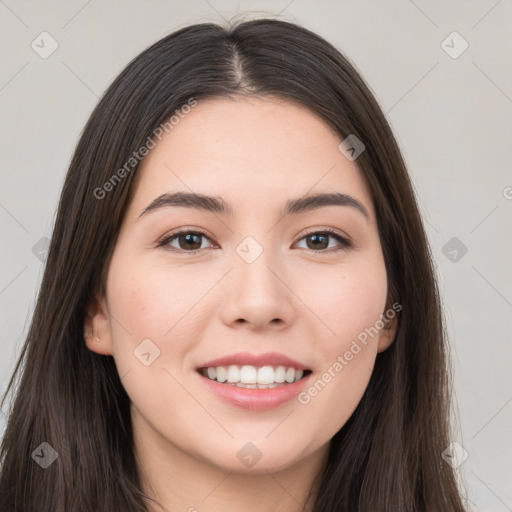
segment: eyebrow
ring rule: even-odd
[[[140,214],[138,218],[166,207],[185,207],[192,208],[223,215],[233,216],[233,208],[221,198],[190,192],[178,192],[174,193],[165,193],[159,196],[150,203]],[[288,200],[283,209],[280,216],[286,216],[292,214],[298,214],[314,210],[322,207],[331,206],[337,206],[352,207],[358,211],[369,221],[369,213],[362,203],[349,195],[336,192],[334,193],[320,193],[312,195],[308,195],[294,199]]]

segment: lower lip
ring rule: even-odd
[[[242,409],[257,411],[270,410],[294,399],[306,386],[312,374],[309,374],[298,381],[273,388],[262,389],[254,388],[244,388],[233,385],[225,384],[214,381],[198,373],[199,377],[210,390],[223,401]]]

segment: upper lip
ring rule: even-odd
[[[200,365],[197,369],[212,367],[235,365],[241,366],[245,365],[249,365],[257,367],[280,365],[287,367],[292,367],[296,369],[309,370],[307,366],[300,362],[283,354],[275,352],[269,352],[257,354],[246,352],[240,352],[232,354],[208,361]]]

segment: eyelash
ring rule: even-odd
[[[335,253],[341,250],[350,248],[353,245],[351,241],[340,234],[336,231],[329,229],[324,229],[326,230],[313,231],[306,234],[299,239],[299,241],[312,235],[317,234],[329,235],[336,239],[342,246],[335,249],[311,250],[310,251],[317,254],[324,253],[329,253],[327,254]],[[172,233],[166,236],[157,243],[157,247],[161,247],[172,252],[191,254],[189,255],[195,254],[206,249],[200,249],[192,251],[187,251],[180,249],[170,248],[169,243],[180,235],[185,234],[194,234],[203,236],[213,243],[209,236],[205,233],[199,230],[184,230]]]

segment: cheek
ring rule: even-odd
[[[384,311],[387,294],[387,281],[384,263],[377,260],[377,264],[362,260],[358,264],[344,265],[337,268],[328,268],[306,276],[302,281],[302,296],[306,297],[305,302],[319,321],[323,334],[317,338],[317,342],[321,344],[326,363],[333,363],[333,356],[346,351],[353,340],[363,333],[362,338],[367,329],[373,327]],[[369,339],[377,341],[377,337],[373,336]]]
[[[198,272],[183,272],[161,266],[145,265],[140,261],[120,261],[117,266],[114,261],[107,285],[109,292],[109,308],[112,318],[111,327],[114,357],[119,375],[128,377],[123,384],[131,399],[140,408],[147,408],[146,414],[154,414],[154,410],[163,411],[162,404],[173,404],[173,407],[186,408],[189,398],[180,385],[193,363],[191,356],[202,339],[212,316],[207,298],[209,292],[220,279],[211,273],[199,277]],[[155,405],[154,400],[161,400],[160,405]]]
[[[147,421],[165,424],[174,424],[176,410],[190,410],[190,397],[181,384],[183,380],[183,366],[188,361],[187,356],[200,339],[207,316],[199,301],[214,284],[207,278],[194,281],[194,276],[144,265],[137,261],[126,262],[113,260],[107,285],[109,292],[109,310],[111,314],[111,328],[113,344],[113,354],[120,377],[133,405]]]
[[[355,344],[349,344],[332,355],[331,360],[313,378],[306,389],[298,395],[298,400],[308,418],[316,418],[312,421],[311,429],[317,439],[331,439],[346,423],[360,402],[368,385],[373,369],[376,351],[371,345]]]
[[[215,282],[206,276],[200,278],[193,274],[158,268],[134,264],[125,266],[131,270],[127,271],[120,265],[115,267],[109,279],[110,294],[109,301],[112,316],[125,326],[124,333],[118,329],[114,329],[116,339],[125,342],[128,332],[134,343],[138,343],[146,337],[166,345],[186,327],[188,333],[194,330],[200,316],[201,306],[200,301]]]
[[[372,373],[377,352],[378,331],[374,326],[384,311],[387,293],[387,282],[384,264],[369,264],[340,267],[334,272],[319,273],[307,279],[307,286],[316,292],[309,294],[307,303],[321,321],[315,339],[317,351],[322,360],[309,386],[299,398],[301,404],[324,418],[317,426],[326,438],[335,434],[348,419],[359,403],[367,386]]]

